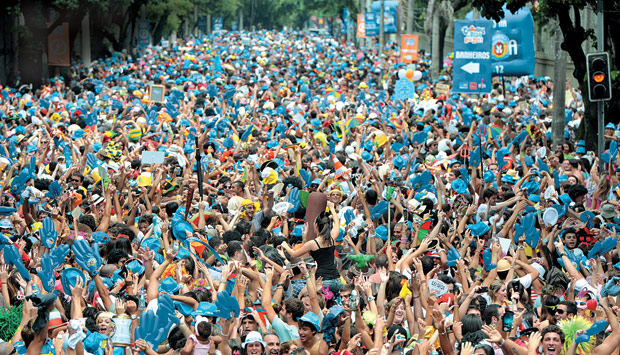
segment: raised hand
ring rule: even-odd
[[[92,248],[86,240],[81,239],[77,240],[73,243],[72,249],[75,255],[75,259],[79,266],[94,276],[97,273],[102,264],[102,259],[99,253],[99,244],[94,242]]]
[[[50,249],[54,248],[57,238],[57,232],[54,225],[53,221],[50,217],[46,217],[42,222],[42,226],[40,234],[42,243],[46,248]]]

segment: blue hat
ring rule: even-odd
[[[559,198],[561,202],[565,205],[570,205],[571,201],[572,203],[572,198],[567,194],[565,193],[561,195],[560,194]]]
[[[381,225],[375,229],[375,232],[376,236],[380,237],[383,241],[386,241],[388,236],[388,231],[386,227],[387,226]]]
[[[145,268],[143,264],[140,260],[136,259],[135,259],[126,264],[127,271],[128,270],[132,273],[137,275],[141,275],[145,272]]]
[[[79,278],[80,279],[84,288],[86,285],[86,281],[85,277],[83,273],[80,269],[74,268],[68,268],[63,270],[61,278],[61,281],[64,293],[71,296],[71,287],[74,287],[77,283]]]
[[[192,315],[192,314],[194,311],[192,307],[184,303],[176,301],[174,301],[175,307],[183,316],[187,316]]]
[[[615,130],[616,128],[616,126],[612,123],[608,123],[605,127],[605,129],[610,129]]]
[[[298,319],[301,322],[305,322],[309,323],[314,327],[317,332],[320,332],[321,330],[319,318],[316,314],[312,312],[308,312]]]
[[[318,178],[316,178],[312,180],[310,184],[311,185],[319,185],[321,184],[321,180]]]
[[[303,225],[299,224],[300,225],[296,225],[294,229],[291,233],[292,236],[297,237],[301,237],[303,234]]]
[[[466,183],[460,178],[458,178],[451,182],[452,189],[456,192],[460,194],[465,194],[468,192],[468,188]]]
[[[362,159],[367,162],[371,160],[372,160],[373,157],[372,154],[367,151],[364,150],[361,155]]]
[[[175,223],[173,223],[173,233],[174,237],[183,242],[186,238],[187,240],[187,236],[186,232],[188,231],[193,233],[193,228],[190,223],[184,220],[180,220]]]
[[[495,177],[494,173],[490,170],[486,170],[483,175],[484,180],[486,183],[490,183],[494,181]]]
[[[466,226],[472,231],[472,235],[476,237],[479,237],[487,233],[490,229],[490,228],[486,223],[482,222],[478,222],[478,223]]]
[[[212,303],[206,302],[200,302],[196,310],[191,313],[194,317],[199,315],[202,316],[209,317],[209,316],[213,317],[217,317],[219,312],[216,305]]]
[[[177,283],[174,279],[173,277],[168,277],[163,280],[158,288],[159,292],[165,292],[170,294],[174,294],[180,290],[182,286]]]
[[[583,140],[581,140],[577,142],[577,146],[580,147],[585,147],[585,141]]]
[[[407,160],[404,159],[403,156],[399,155],[393,159],[393,163],[394,165],[397,169],[401,169],[407,164]]]
[[[579,146],[578,146],[576,150],[576,153],[579,154],[586,154],[586,150],[585,147]]]
[[[377,219],[381,217],[388,210],[389,204],[386,200],[382,200],[374,206],[371,212],[371,219]]]
[[[151,237],[149,238],[143,239],[141,243],[141,247],[145,248],[147,247],[151,250],[157,251],[157,250],[161,248],[161,243],[159,239],[157,238]]]

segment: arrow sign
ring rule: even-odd
[[[477,94],[489,93],[491,89],[491,76],[492,72],[491,63],[491,56],[492,42],[491,33],[493,22],[488,20],[457,20],[454,22],[455,30],[454,41],[453,80],[452,92],[456,93]]]
[[[460,68],[470,74],[479,73],[480,71],[480,63],[470,62],[467,63]]]

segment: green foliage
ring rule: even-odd
[[[163,26],[163,33],[166,35],[178,29],[185,17],[189,17],[193,13],[194,7],[194,3],[190,0],[156,0],[147,2],[147,16],[152,23],[159,23],[159,21],[164,21]]]

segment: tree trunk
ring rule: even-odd
[[[432,34],[431,38],[432,42],[431,51],[432,51],[431,58],[431,75],[432,79],[437,79],[441,68],[440,46],[440,21],[439,14],[436,8],[435,8],[432,15],[433,18],[432,23]]]
[[[22,2],[21,6],[26,28],[29,32],[20,38],[19,43],[19,52],[18,65],[21,84],[32,84],[34,88],[40,87],[43,82],[43,76],[42,57],[46,50],[47,46],[48,32],[46,28],[47,19],[44,15],[44,6],[41,0],[29,0]]]
[[[0,83],[6,83],[7,86],[16,86],[17,70],[17,35],[13,28],[16,24],[16,17],[8,14],[1,14],[0,19]]]
[[[554,145],[563,145],[565,136],[564,137],[565,117],[565,97],[566,65],[566,58],[564,50],[561,49],[562,37],[562,33],[557,30],[554,37],[555,47],[555,55],[554,76],[553,80],[554,84],[553,97],[553,107],[552,130],[552,140]]]
[[[407,12],[406,27],[406,31],[408,34],[412,34],[415,30],[414,28],[415,8],[414,4],[415,0],[407,0]]]

